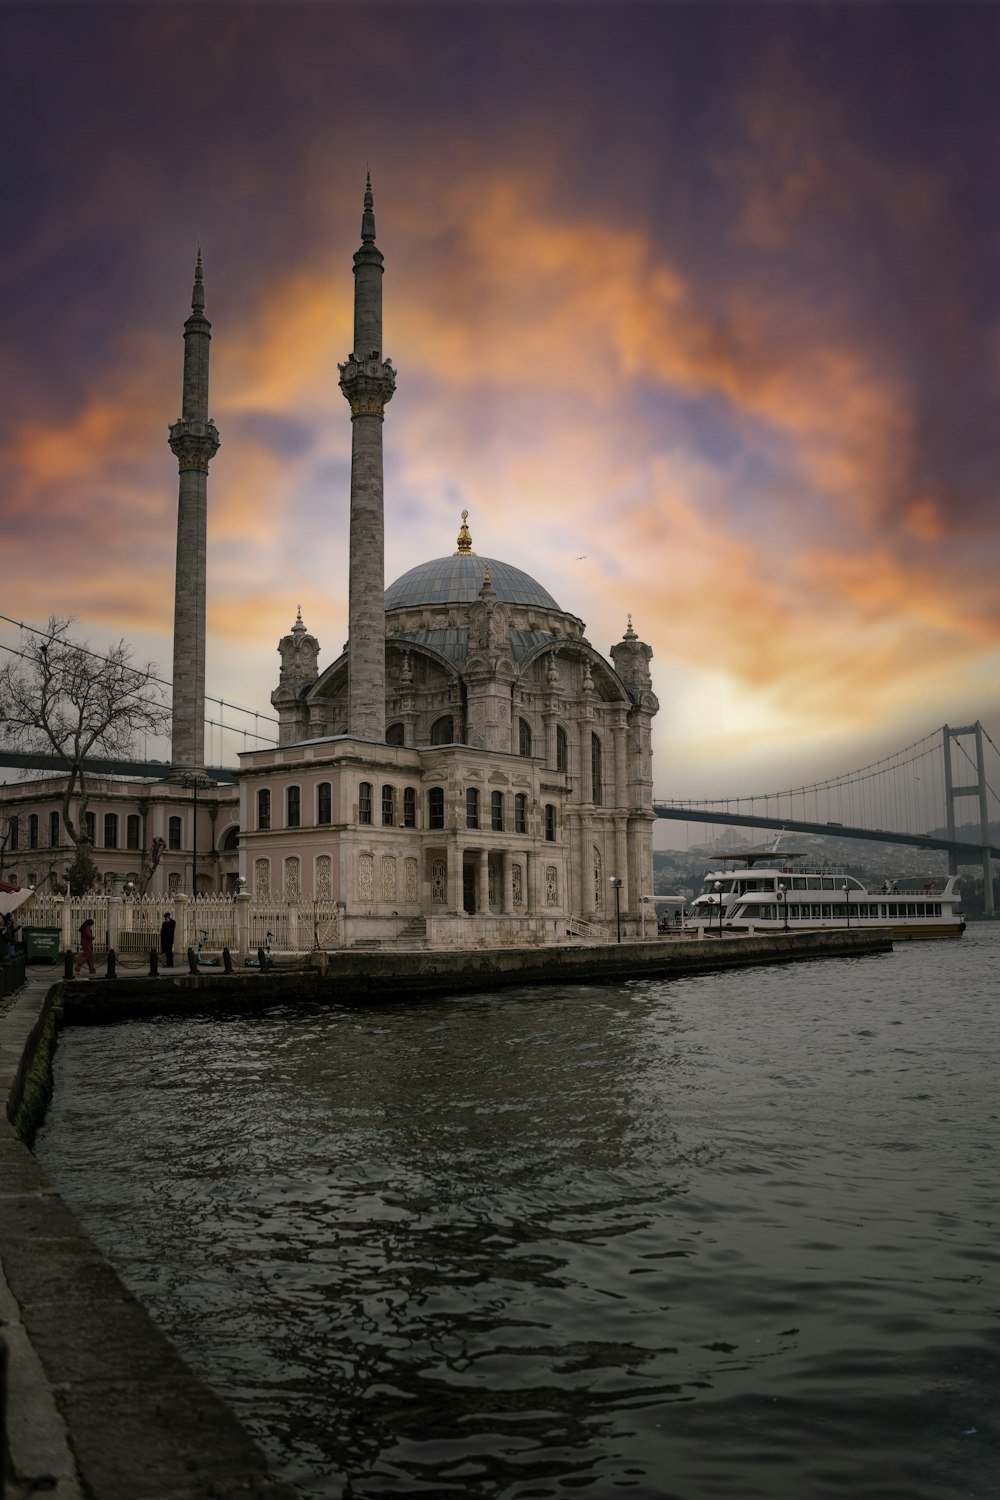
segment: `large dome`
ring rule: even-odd
[[[488,569],[492,586],[498,598],[512,605],[536,606],[561,612],[560,607],[548,591],[522,570],[504,562],[465,552],[419,564],[401,576],[386,589],[384,599],[385,609],[441,604],[472,604],[480,595],[484,572]]]

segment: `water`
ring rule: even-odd
[[[980,924],[960,942],[901,944],[893,955],[598,988],[537,989],[373,1008],[281,1009],[262,1016],[140,1022],[64,1032],[56,1061],[56,1095],[37,1153],[123,1275],[192,1364],[230,1402],[281,1474],[309,1497],[462,1496],[467,1500],[629,1496],[634,1500],[834,1500],[949,1500],[1000,1495],[997,1099],[999,926]]]

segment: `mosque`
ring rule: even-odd
[[[476,553],[465,511],[453,553],[415,566],[385,588],[383,432],[397,374],[382,345],[382,254],[377,246],[373,196],[369,177],[356,253],[353,351],[338,370],[352,425],[349,561],[349,644],[329,666],[319,668],[320,644],[299,613],[278,646],[280,669],[271,699],[279,720],[278,745],[240,755],[237,809],[232,788],[212,792],[222,840],[211,827],[213,863],[203,875],[208,830],[190,829],[192,882],[199,891],[244,886],[253,897],[336,906],[348,942],[456,946],[563,942],[569,933],[638,931],[643,897],[652,894],[652,720],[658,709],[650,674],[651,649],[629,625],[606,659],[586,638],[584,625],[521,567]],[[179,817],[176,783],[204,771],[207,469],[220,444],[208,407],[209,333],[200,255],[185,338],[182,418],[170,428],[170,445],[179,462],[179,492],[173,675],[172,786],[147,791],[154,815]],[[165,889],[179,889],[184,851],[172,838],[160,876]]]
[[[355,295],[353,351],[338,369],[352,424],[348,647],[321,671],[318,641],[299,616],[278,646],[281,673],[271,699],[280,719],[279,747],[240,756],[240,849],[251,890],[339,902],[358,934],[385,941],[398,931],[435,945],[563,941],[569,926],[621,919],[634,931],[643,895],[652,893],[652,800],[651,721],[658,708],[650,677],[651,650],[629,625],[606,659],[586,640],[583,620],[563,609],[542,584],[512,563],[476,554],[464,511],[454,554],[420,564],[384,588],[383,430],[397,375],[382,345],[382,254],[378,248],[370,179],[365,191],[360,247],[354,256]]]

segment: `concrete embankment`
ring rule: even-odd
[[[7,1097],[6,1117],[0,1120],[0,1338],[7,1351],[2,1500],[23,1500],[43,1493],[52,1500],[134,1500],[294,1500],[295,1491],[268,1476],[265,1459],[222,1401],[191,1372],[124,1285],[55,1189],[11,1123],[15,1117],[28,1132],[44,1109],[59,990],[48,980],[31,979],[0,1019],[0,1089]]]
[[[305,1000],[322,1003],[405,1002],[422,997],[529,986],[600,984],[655,977],[680,978],[691,974],[777,963],[849,957],[892,952],[891,938],[882,934],[844,930],[696,940],[685,938],[603,945],[502,949],[488,948],[451,951],[355,950],[332,954],[316,954],[292,967],[276,967],[266,973],[243,969],[226,975],[219,966],[163,979],[124,978],[67,984],[61,993],[68,1025],[134,1016],[252,1005],[256,1007]]]
[[[240,1009],[286,1003],[383,1003],[512,986],[598,984],[773,963],[856,956],[892,949],[887,937],[845,931],[838,932],[534,949],[431,952],[367,951],[315,956],[311,964],[293,969],[222,971],[63,982],[35,972],[0,1019],[0,1095],[7,1105],[0,1126],[0,1336],[7,1352],[5,1447],[6,1491],[0,1484],[0,1500],[23,1500],[42,1491],[56,1500],[237,1500],[293,1500],[294,1491],[268,1477],[265,1460],[229,1410],[189,1369],[124,1286],[25,1145],[44,1116],[51,1088],[50,1058],[59,1025],[170,1012]]]

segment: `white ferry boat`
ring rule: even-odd
[[[895,939],[959,938],[966,925],[956,886],[957,876],[906,877],[870,889],[856,878],[828,864],[813,866],[796,863],[807,858],[803,853],[780,850],[775,846],[766,851],[717,854],[719,867],[706,874],[702,889],[688,910],[685,931],[726,934],[855,928],[886,931]]]

